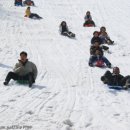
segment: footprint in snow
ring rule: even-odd
[[[121,116],[119,115],[121,114],[118,113],[114,114],[114,116]]]
[[[66,119],[68,120],[63,121],[63,123],[71,127],[74,125],[71,121],[72,120]]]
[[[85,125],[86,128],[91,126],[93,124],[89,123]]]
[[[10,102],[15,102],[16,100],[15,99],[11,99],[11,100],[8,101]]]
[[[8,105],[1,105],[1,107],[4,107],[8,108],[10,106]]]
[[[27,112],[25,113],[31,115],[34,114],[32,111],[27,111],[29,112]]]

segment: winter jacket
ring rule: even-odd
[[[116,75],[112,73],[112,80],[111,85],[116,86],[122,86],[122,81],[124,77],[125,76],[120,75],[122,74]]]
[[[85,21],[89,21],[88,20],[92,21],[92,19],[91,15],[87,15],[84,17]]]
[[[26,9],[25,15],[28,17],[32,14],[31,13],[30,9]]]
[[[101,38],[99,37],[93,37],[91,40],[91,44],[94,44],[96,42],[100,42],[98,43],[103,44],[103,42]]]
[[[124,76],[123,76],[120,74],[116,75],[116,74],[109,72],[111,71],[106,71],[105,73],[101,78],[102,81],[106,84],[113,86],[123,86],[123,84]]]
[[[61,25],[59,30],[62,35],[64,32],[69,32],[69,30],[67,25],[65,26],[62,25],[62,27]]]
[[[23,64],[20,60],[18,64],[17,62],[16,64],[13,70],[14,70],[14,73],[18,74],[20,76],[24,76],[29,73],[32,72],[34,75],[34,79],[36,79],[37,75],[38,71],[37,73],[37,68],[35,64],[27,60],[26,63]]]
[[[92,46],[91,45],[90,51],[90,55],[97,55],[95,54],[98,49],[100,51],[102,56],[103,56],[104,52],[103,54],[103,50],[108,50],[110,48],[106,46],[100,46],[102,47],[98,46],[100,47]]]

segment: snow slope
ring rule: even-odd
[[[123,75],[127,75],[130,74],[130,68],[129,70],[130,63],[129,58],[130,54],[129,50],[130,46],[130,41],[129,37],[130,31],[130,0],[120,1],[110,0],[109,1],[99,0],[35,0],[37,7],[32,7],[32,11],[41,15],[44,19],[39,21],[35,20],[31,20],[23,17],[26,7],[14,7],[12,0],[0,0],[0,73],[0,128],[5,125],[5,127],[14,125],[25,126],[32,126],[32,128],[27,128],[27,130],[100,130],[130,130],[130,91],[118,91],[110,90],[100,81],[100,77],[107,69],[91,68],[88,65],[90,42],[93,31],[98,30],[102,26],[106,26],[110,36],[115,41],[116,45],[110,47],[112,54],[105,54],[114,66],[120,66]],[[11,81],[8,87],[3,86],[3,82],[8,72],[11,71],[14,65],[19,57],[19,53],[24,50],[27,51],[29,56],[29,60],[33,61],[37,65],[39,73],[36,83],[32,88],[28,88],[28,86],[19,85],[13,81]],[[69,25],[71,30],[76,33],[78,39],[74,40],[59,36],[58,27],[62,20],[66,20]],[[94,20],[97,26],[96,28],[83,28],[82,25],[84,21],[84,15],[87,10],[91,11]]]

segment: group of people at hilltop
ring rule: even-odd
[[[30,0],[24,0],[26,1],[19,0],[15,0],[14,5],[17,6],[35,6],[34,1]]]
[[[99,67],[103,67],[105,66],[109,68],[113,67],[112,66],[111,62],[104,56],[104,51],[110,52],[109,51],[109,47],[104,44],[111,45],[115,44],[113,43],[115,42],[111,40],[106,31],[106,26],[105,28],[104,26],[100,28],[100,31],[94,31],[93,36],[91,40],[90,54],[89,63],[88,63],[90,67],[94,67],[95,66]],[[23,52],[20,53],[20,58],[16,64],[13,70],[13,72],[9,72],[5,80],[4,85],[8,85],[11,79],[16,80],[19,82],[22,82],[27,81],[27,82],[29,85],[29,87],[32,87],[32,84],[36,82],[35,81],[37,76],[37,68],[35,64],[31,62],[27,59],[27,53],[23,51]],[[120,86],[124,89],[126,89],[130,88],[130,76],[127,76],[125,77],[120,74],[120,69],[117,67],[115,67],[114,66],[112,74],[110,71],[106,71],[106,73],[101,77],[101,81],[105,84],[107,84],[111,86],[112,89],[112,86]],[[64,21],[62,21],[60,25],[59,30],[61,35],[66,36],[70,38],[74,38],[76,35],[70,31],[69,31],[67,23]],[[90,11],[87,11],[86,14],[85,19],[85,23],[82,25],[85,27],[89,27],[93,26],[94,27],[96,26],[92,18]],[[42,18],[38,15],[30,12],[30,7],[27,7],[25,17],[41,19]],[[15,5],[17,2],[21,2],[21,0],[15,0]],[[24,1],[28,2],[31,0],[26,0]]]

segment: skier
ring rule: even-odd
[[[101,27],[100,29],[99,36],[103,41],[104,45],[106,42],[106,44],[111,45],[115,42],[111,40],[106,31],[106,28],[105,27]]]
[[[26,0],[22,3],[25,5],[30,6],[35,6],[34,2],[31,0]]]
[[[106,67],[111,68],[111,64],[109,60],[105,57],[103,55],[101,51],[100,50],[96,50],[95,55],[91,55],[89,61],[89,66],[94,67],[94,66],[98,67],[102,67],[101,68],[105,66],[108,66]]]
[[[22,0],[15,0],[14,5],[17,6],[22,6]]]
[[[13,72],[9,72],[6,78],[4,83],[2,84],[7,85],[8,85],[9,81],[12,79],[18,81],[27,81],[29,83],[29,87],[32,87],[32,84],[36,82],[35,81],[37,76],[37,68],[35,64],[31,62],[27,59],[27,53],[23,51],[23,52],[20,53],[20,60],[17,60],[20,62],[16,63],[16,64],[13,70]]]
[[[25,14],[25,18],[26,17],[33,19],[41,19],[43,18],[38,15],[39,14],[31,13],[30,8],[31,7],[27,7]]]
[[[86,26],[91,27],[89,26],[94,26],[95,28],[95,24],[93,20],[92,21],[92,17],[90,11],[87,11],[85,17],[84,16],[85,23],[83,24],[84,28]]]
[[[65,21],[62,21],[60,25],[60,29],[59,30],[61,34],[61,35],[68,36],[70,38],[74,38],[75,36],[75,34],[69,31],[67,24]]]
[[[120,74],[120,70],[119,67],[114,67],[113,70],[112,74],[110,71],[106,71],[104,75],[101,77],[101,81],[105,84],[112,86],[116,86],[114,87],[109,87],[112,88],[119,89],[121,86],[122,89],[126,89],[130,88],[130,76],[128,76],[124,77],[124,76]]]
[[[93,43],[98,42],[100,45],[103,44],[103,40],[99,37],[99,32],[98,31],[94,31],[93,36],[93,38],[91,40],[91,44],[95,44]]]

